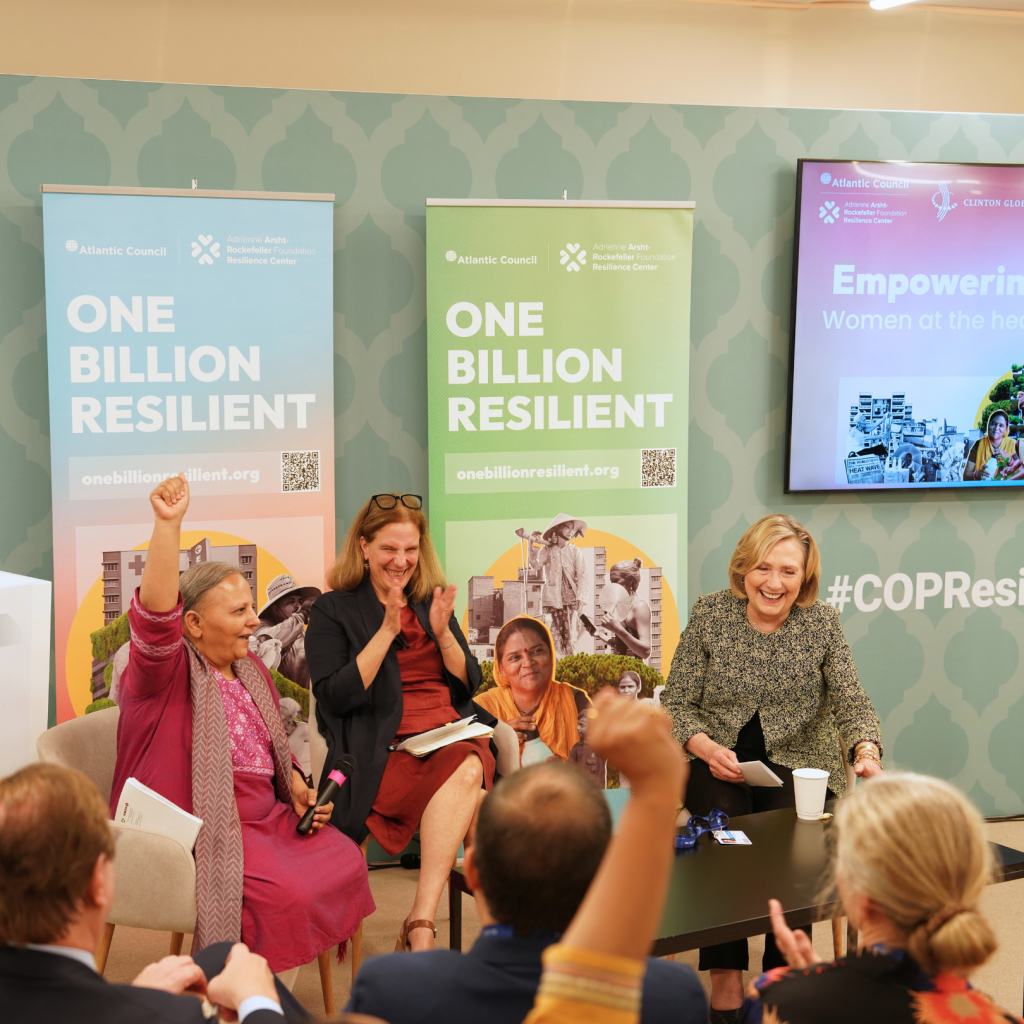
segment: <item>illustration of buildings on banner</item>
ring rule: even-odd
[[[103,601],[104,628],[127,613],[133,594],[141,582],[147,556],[145,549],[124,551],[103,551],[102,557]],[[259,606],[256,593],[257,573],[257,547],[253,544],[213,546],[206,537],[197,543],[179,552],[179,575],[194,565],[204,562],[223,561],[237,566],[250,587],[254,605]],[[112,659],[94,659],[92,666],[92,691],[94,700],[107,696],[108,690],[104,670]]]
[[[496,655],[494,645],[501,626],[518,615],[526,615],[543,620],[551,628],[551,615],[544,610],[542,600],[545,583],[544,569],[530,567],[517,569],[517,578],[503,580],[496,584],[494,575],[471,576],[468,583],[468,644],[479,661],[492,661]],[[579,628],[574,639],[572,654],[601,654],[616,653],[610,643],[601,636],[601,594],[608,583],[605,546],[583,547],[577,548],[584,559],[586,589],[581,595],[579,617],[598,627],[594,636],[585,628]],[[645,663],[661,672],[662,603],[661,599],[662,571],[660,567],[640,568],[640,583],[636,592],[637,598],[648,603],[651,609],[651,652]]]

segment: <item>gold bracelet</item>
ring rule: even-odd
[[[876,762],[880,767],[883,763],[877,753],[871,752],[863,752],[855,756],[854,765],[863,760],[870,760]]]

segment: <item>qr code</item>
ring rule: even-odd
[[[670,449],[642,449],[641,454],[641,486],[645,488],[652,487],[676,487],[676,448]]]
[[[312,451],[281,452],[282,492],[320,491],[320,451]]]

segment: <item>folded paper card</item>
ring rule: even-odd
[[[192,850],[203,820],[185,811],[158,793],[133,778],[129,778],[123,787],[115,820],[128,828],[163,835],[178,841],[187,849]]]
[[[742,762],[737,765],[747,783],[752,786],[780,788],[784,785],[782,780],[762,762],[757,761]]]

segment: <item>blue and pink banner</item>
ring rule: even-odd
[[[334,556],[333,351],[333,196],[43,187],[53,499],[57,721],[80,715],[92,701],[106,695],[118,626],[141,576],[152,522],[147,495],[166,476],[185,471],[193,493],[182,539],[181,567],[216,558],[236,563],[250,583],[257,609],[266,604],[268,583],[287,574],[300,586],[323,586],[324,567]]]

